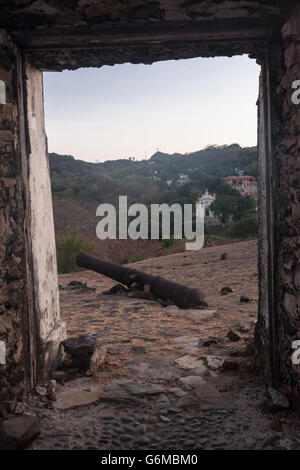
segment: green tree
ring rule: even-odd
[[[235,198],[231,196],[225,195],[220,195],[222,196],[218,196],[211,206],[211,209],[214,214],[219,218],[222,223],[226,225],[228,222],[230,217],[233,213],[234,209]]]
[[[258,234],[258,215],[256,214],[251,217],[245,218],[241,220],[240,220],[231,226],[227,231],[226,235],[231,238],[242,238],[244,239],[256,237]]]
[[[94,247],[92,243],[88,240],[79,235],[76,231],[72,229],[68,229],[63,235],[57,237],[56,242],[57,258],[58,272],[62,274],[76,271],[78,269],[76,265],[76,256],[80,251],[84,251],[88,252],[92,254],[94,251]]]
[[[235,200],[233,206],[233,211],[232,213],[234,221],[236,221],[255,215],[256,211],[256,203],[254,199],[250,196],[244,196],[242,197],[235,198]]]

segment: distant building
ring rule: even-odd
[[[212,211],[210,209],[211,204],[215,201],[216,197],[214,193],[214,195],[209,194],[207,188],[205,192],[196,202],[196,204],[200,204],[204,206],[205,212],[205,216],[210,217],[214,217],[214,215]]]
[[[180,178],[176,180],[176,183],[180,185],[185,184],[189,182],[190,182],[190,177],[189,179],[188,175],[184,174],[180,174],[179,177]]]
[[[253,176],[243,175],[241,176],[229,176],[224,178],[224,181],[229,184],[232,188],[238,190],[242,196],[245,196],[250,195],[254,197],[258,196],[257,195],[257,184],[255,179]]]
[[[171,186],[172,184],[179,185],[183,185],[187,183],[191,182],[191,181],[188,175],[184,174],[180,174],[178,178],[179,179],[168,180],[165,182],[169,185],[167,186]]]

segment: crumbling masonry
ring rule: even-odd
[[[260,290],[259,309],[256,337],[262,370],[266,379],[285,389],[287,385],[297,396],[300,367],[292,364],[292,341],[300,338],[299,290],[300,286],[300,157],[300,106],[292,102],[293,82],[300,79],[300,2],[291,0],[264,1],[182,0],[25,0],[11,1],[1,0],[0,5],[0,156],[0,340],[6,351],[6,364],[0,364],[0,401],[19,399],[54,367],[61,341],[65,336],[65,327],[59,316],[58,287],[50,185],[44,124],[42,71],[72,69],[128,62],[137,63],[150,63],[154,61],[195,57],[231,56],[246,53],[257,59],[261,66],[258,139],[259,151],[259,200],[260,222],[259,259]]]

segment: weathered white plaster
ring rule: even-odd
[[[5,365],[6,363],[6,346],[4,341],[0,341],[0,363],[1,365]]]
[[[41,345],[43,367],[45,373],[51,368],[61,340],[66,338],[65,322],[60,322],[59,300],[57,266],[51,190],[47,146],[47,139],[45,131],[43,91],[43,77],[42,72],[33,68],[27,63],[26,70],[26,78],[28,121],[30,143],[29,166],[29,181],[31,224],[32,252],[32,259],[34,282],[34,291],[36,315]]]

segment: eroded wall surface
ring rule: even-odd
[[[26,386],[25,351],[27,347],[27,330],[26,325],[28,302],[26,295],[26,248],[24,227],[25,219],[22,179],[19,131],[18,86],[17,59],[17,52],[14,46],[6,36],[0,32],[0,79],[5,83],[6,93],[6,104],[0,104],[0,340],[4,342],[6,351],[6,365],[0,363],[0,403],[6,400],[21,397]]]
[[[259,269],[260,280],[259,291],[259,316],[256,328],[256,340],[259,350],[262,369],[268,378],[272,375],[276,385],[293,396],[299,395],[300,365],[293,362],[293,342],[300,339],[300,151],[300,105],[293,101],[294,88],[293,84],[300,79],[300,12],[294,12],[281,30],[281,39],[266,45],[265,57],[262,61],[262,74],[260,82],[259,121],[259,206],[260,210]]]
[[[282,30],[282,34],[285,45],[283,56],[284,73],[277,87],[277,97],[273,96],[275,101],[277,99],[280,118],[274,138],[276,157],[276,170],[278,174],[278,190],[276,195],[277,261],[277,281],[276,289],[278,293],[278,318],[277,316],[279,359],[282,382],[300,389],[298,382],[300,377],[300,366],[292,363],[292,341],[300,339],[300,150],[300,104],[293,103],[292,98],[293,92],[292,85],[296,80],[300,80],[300,12],[291,17]],[[273,72],[276,78],[276,71]]]
[[[52,199],[48,158],[47,141],[45,130],[43,84],[43,73],[27,63],[26,68],[26,91],[28,136],[30,144],[28,158],[30,206],[30,225],[34,292],[35,312],[37,325],[40,351],[40,360],[38,366],[38,378],[46,377],[55,362],[58,346],[62,340],[66,338],[65,323],[60,321],[59,300],[57,267]]]
[[[254,38],[267,37],[271,36],[274,27],[281,24],[288,13],[297,4],[299,0],[276,0],[271,2],[267,0],[126,0],[83,0],[13,1],[3,0],[2,5],[2,15],[0,21],[18,44],[29,52],[31,61],[39,68],[61,70],[82,67],[97,67],[125,62],[140,63],[150,63],[156,60],[166,60],[200,56],[211,57],[218,55],[232,55],[251,52]],[[223,38],[223,43],[218,39]]]
[[[66,337],[65,326],[60,320],[56,256],[50,180],[47,150],[47,142],[44,125],[44,110],[42,73],[24,61],[20,52],[3,30],[0,34],[0,80],[6,91],[1,93],[0,116],[0,335],[1,347],[0,370],[0,405],[7,401],[21,399],[24,393],[34,386],[38,380],[43,379],[55,365],[60,342]]]
[[[30,1],[4,0],[2,7],[4,18],[7,13],[9,19],[6,23],[7,27],[12,25],[16,28],[31,29],[37,28],[42,29],[62,27],[71,30],[88,27],[95,28],[101,24],[111,27],[119,23],[125,23],[129,24],[134,22],[143,24],[147,22],[184,22],[201,20],[208,21],[215,21],[219,19],[244,18],[260,18],[266,16],[278,16],[297,2],[289,0],[276,0],[271,2],[267,0],[183,0],[65,0],[61,1],[53,0],[44,1],[40,0]]]

